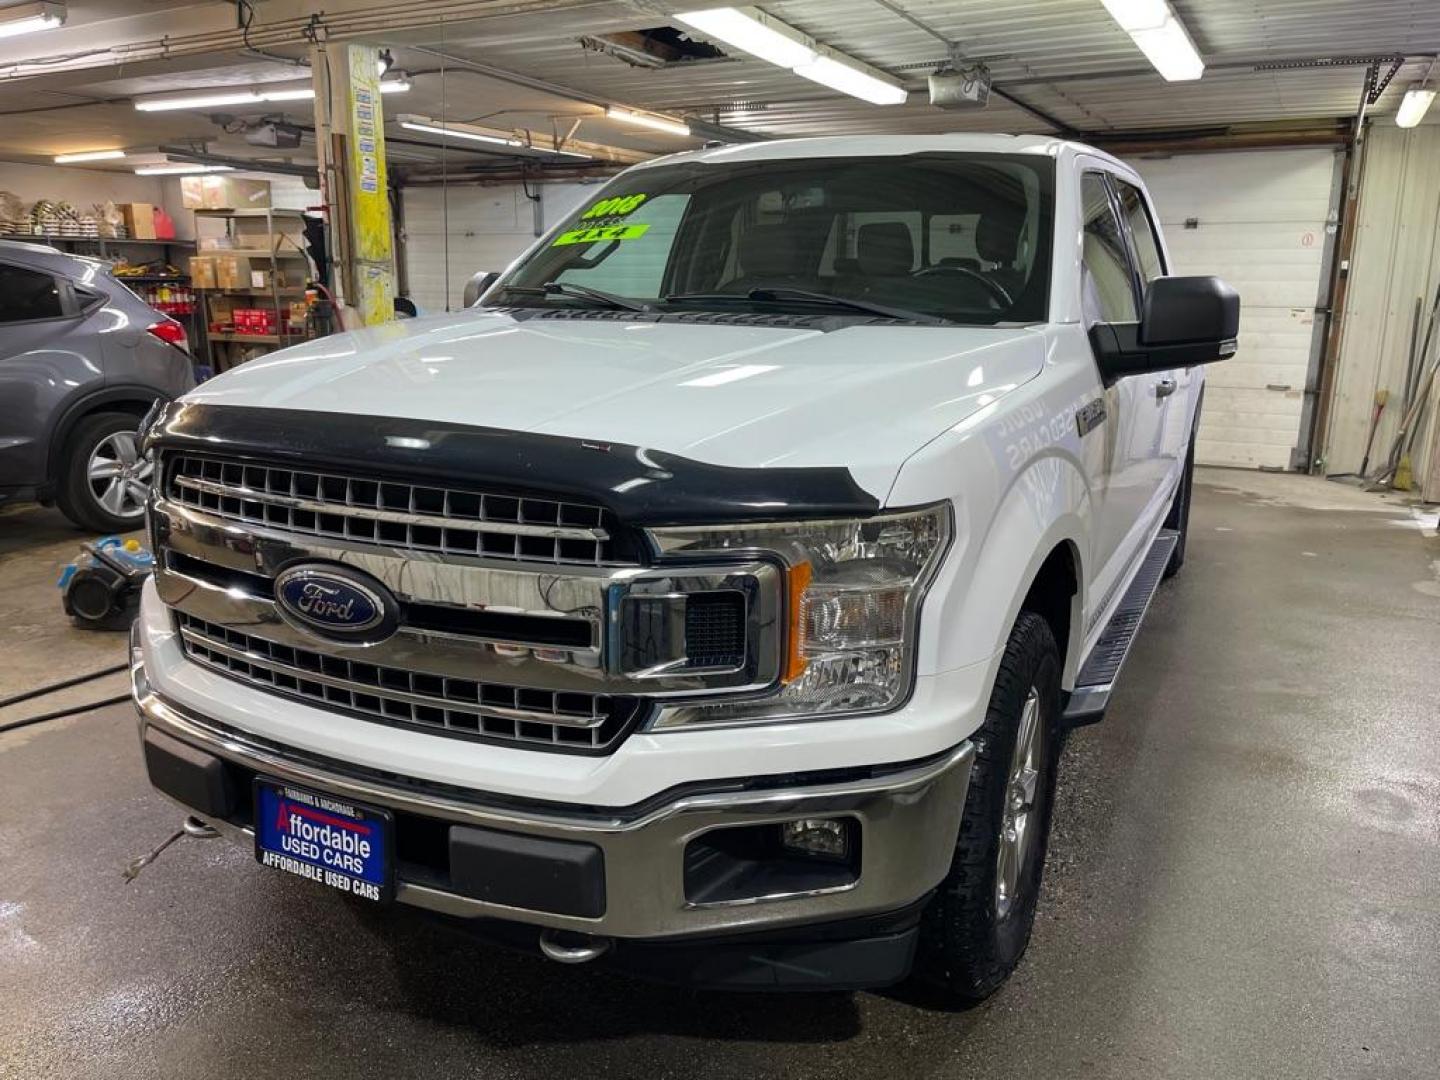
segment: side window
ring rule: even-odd
[[[1082,303],[1087,322],[1136,322],[1139,318],[1130,263],[1122,233],[1110,200],[1108,187],[1103,176],[1097,173],[1085,173],[1082,179],[1083,248],[1082,261]]]
[[[1166,274],[1154,226],[1143,196],[1139,189],[1125,181],[1117,178],[1115,182],[1119,195],[1123,213],[1130,229],[1143,281],[1147,283]]]
[[[57,281],[48,274],[20,267],[0,264],[0,323],[58,317],[63,314],[61,297]]]

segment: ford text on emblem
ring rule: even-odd
[[[282,614],[292,623],[311,633],[342,640],[378,641],[394,632],[397,604],[381,584],[368,576],[344,568],[304,563],[287,569],[277,576],[275,583],[275,597]]]

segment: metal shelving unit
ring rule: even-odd
[[[269,207],[249,209],[194,209],[198,223],[200,219],[224,220],[227,237],[237,246],[201,253],[208,256],[242,258],[266,264],[270,285],[269,289],[235,287],[198,290],[206,331],[206,357],[213,371],[219,373],[251,357],[241,354],[242,349],[275,348],[305,340],[305,333],[289,334],[282,299],[303,296],[303,284],[291,281],[281,286],[279,279],[284,271],[292,268],[300,278],[308,277],[309,259],[303,250],[276,248],[276,223],[303,222],[304,211]],[[228,296],[267,302],[277,314],[278,334],[262,334],[211,331],[213,300]],[[241,247],[239,243],[255,240],[254,224],[263,223],[265,246]]]
[[[194,250],[195,242],[191,240],[87,237],[16,233],[2,233],[0,239],[50,245],[70,251],[79,246],[97,247],[100,257],[108,257],[110,247],[128,248],[135,245]],[[167,261],[173,261],[166,255]]]

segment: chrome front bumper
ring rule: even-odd
[[[132,681],[142,737],[151,728],[257,774],[346,799],[452,823],[532,837],[586,842],[603,850],[606,900],[602,917],[588,918],[497,904],[400,878],[395,893],[399,901],[450,915],[493,918],[607,937],[645,939],[791,926],[894,911],[923,897],[949,871],[975,750],[968,740],[935,759],[858,780],[688,794],[632,812],[577,812],[561,806],[539,810],[487,805],[484,794],[408,783],[297,754],[253,739],[163,699],[149,685],[137,650],[132,650]],[[711,903],[689,902],[684,890],[684,853],[690,840],[717,828],[844,815],[859,821],[861,860],[856,881],[837,887]],[[248,825],[199,816],[229,838],[249,845],[254,834]]]

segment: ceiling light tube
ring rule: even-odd
[[[793,68],[794,73],[830,88],[876,105],[904,104],[909,94],[899,82],[855,62],[824,55],[818,55],[810,63]]]
[[[53,160],[57,164],[63,164],[92,161],[120,159],[126,157],[126,151],[113,149],[55,155]]]
[[[44,30],[57,28],[65,22],[67,12],[64,3],[45,2],[25,4],[0,10],[0,38],[6,38]]]
[[[396,119],[401,127],[408,130],[433,134],[451,138],[515,147],[519,147],[523,145],[518,139],[498,133],[492,133],[463,124],[448,124],[422,116],[402,115]]]
[[[792,69],[815,60],[816,54],[811,41],[806,36],[755,7],[721,7],[677,13],[674,17],[679,21],[751,55],[781,67]]]
[[[710,37],[827,87],[877,105],[903,104],[909,96],[903,85],[891,76],[844,53],[822,44],[755,7],[724,7],[678,13],[674,18]]]
[[[1177,17],[1166,0],[1102,0],[1105,7],[1117,24],[1130,35],[1134,43],[1166,81],[1186,81],[1198,79],[1204,74],[1204,63],[1183,23]]]
[[[607,117],[622,122],[645,127],[676,135],[687,136],[691,134],[688,124],[671,118],[636,111],[615,106],[610,106],[606,110]]]
[[[313,100],[314,91],[312,86],[298,86],[293,88],[279,89],[270,89],[260,88],[259,95],[264,101],[269,102],[300,100]]]
[[[396,72],[394,76],[381,80],[379,87],[382,94],[405,92],[411,90],[411,80],[409,75],[403,72]]]
[[[164,111],[259,103],[263,100],[260,94],[247,88],[208,92],[139,99],[134,102],[136,110],[145,112]]]
[[[1396,113],[1395,122],[1400,128],[1414,128],[1422,121],[1435,98],[1437,93],[1436,89],[1415,85],[1407,90]]]
[[[172,163],[139,167],[134,170],[136,175],[147,176],[180,175],[233,171],[235,167],[224,165],[210,165],[195,163]]]

